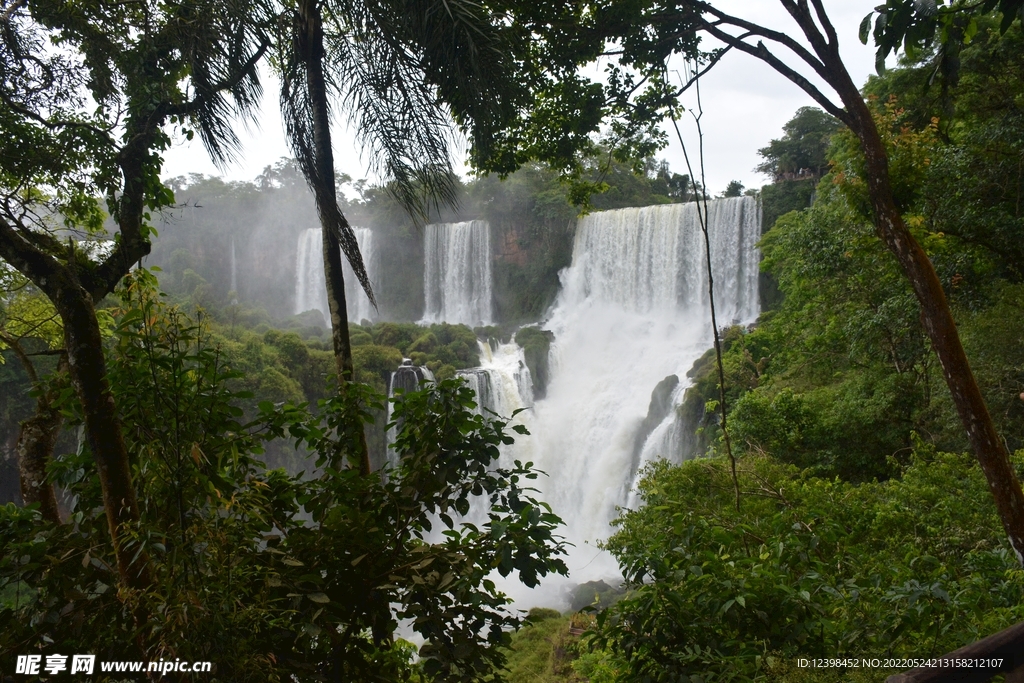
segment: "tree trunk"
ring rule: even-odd
[[[347,316],[347,306],[339,236],[341,230],[349,225],[337,205],[337,200],[328,97],[323,68],[324,52],[324,37],[320,13],[315,0],[301,0],[299,8],[305,35],[304,56],[306,63],[307,90],[312,111],[314,164],[316,175],[312,180],[322,231],[325,275],[337,375],[340,391],[345,391],[347,383],[354,381],[354,368]],[[361,473],[370,474],[369,453],[364,432],[360,424],[357,457]]]
[[[1000,518],[1019,562],[1024,566],[1024,492],[1011,464],[1005,444],[998,434],[969,364],[944,292],[930,259],[908,229],[893,198],[886,150],[869,108],[842,61],[837,33],[828,18],[821,0],[812,0],[813,12],[807,0],[780,0],[781,4],[797,23],[810,44],[813,54],[786,35],[728,15],[703,2],[695,3],[701,13],[711,13],[715,20],[699,19],[702,28],[732,47],[762,60],[806,92],[827,111],[845,123],[858,138],[866,163],[866,179],[877,235],[896,258],[901,270],[910,282],[921,309],[921,320],[941,367],[954,404],[966,431],[971,448],[985,475]],[[845,110],[837,106],[810,81],[769,50],[762,39],[752,45],[743,39],[751,34],[763,37],[792,51],[837,93]],[[724,25],[742,29],[744,36],[732,35],[722,29]]]
[[[1024,492],[1011,464],[1008,451],[997,431],[970,366],[945,294],[932,263],[903,220],[892,194],[887,154],[871,112],[836,53],[833,59],[822,59],[830,73],[830,83],[840,96],[848,112],[850,128],[858,138],[865,156],[868,191],[874,214],[876,232],[885,245],[895,256],[901,269],[910,282],[921,308],[921,319],[938,360],[958,414],[965,428],[971,448],[985,475],[999,515],[1019,562],[1024,565]]]
[[[56,524],[61,523],[54,487],[46,478],[46,473],[63,421],[61,413],[53,409],[54,396],[41,385],[32,360],[26,353],[18,340],[0,331],[0,337],[18,357],[29,379],[39,394],[34,415],[21,422],[15,450],[18,461],[20,491],[24,505],[39,504],[44,519]],[[58,371],[67,370],[66,360],[62,355]]]
[[[43,518],[55,524],[60,524],[61,520],[53,484],[47,480],[47,467],[52,458],[57,439],[64,422],[62,414],[53,405],[54,396],[39,387],[40,394],[37,402],[35,414],[21,423],[16,449],[19,464],[20,482],[20,491],[25,505],[39,503]]]
[[[131,478],[129,460],[111,391],[107,380],[103,345],[92,296],[102,296],[107,290],[99,288],[93,294],[79,283],[78,273],[74,271],[75,256],[71,253],[67,265],[28,241],[5,221],[0,218],[0,256],[31,280],[53,303],[62,321],[71,381],[82,406],[88,440],[98,470],[113,547],[117,560],[120,581],[130,587],[140,589],[150,586],[149,559],[145,553],[125,546],[122,527],[135,525],[139,519],[139,510]]]
[[[56,442],[63,424],[63,417],[60,412],[45,404],[40,403],[34,415],[21,423],[16,449],[19,461],[20,483],[20,491],[25,505],[39,504],[43,518],[55,524],[61,523],[54,487],[46,478],[47,467],[52,457]]]
[[[129,459],[112,393],[107,379],[101,334],[90,294],[76,284],[71,282],[58,285],[54,302],[62,318],[71,380],[82,406],[88,443],[98,470],[106,512],[121,579],[128,587],[146,589],[150,583],[148,556],[125,541],[125,527],[134,527],[141,517],[131,478]]]

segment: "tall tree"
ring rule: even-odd
[[[228,114],[250,110],[260,95],[255,66],[269,47],[269,39],[254,18],[270,16],[258,1],[221,3],[194,0],[121,4],[43,0],[5,4],[0,35],[0,117],[5,132],[0,147],[0,256],[49,297],[62,320],[71,380],[83,409],[88,445],[96,463],[121,580],[130,587],[146,587],[151,582],[145,548],[132,548],[125,544],[125,531],[139,522],[139,510],[117,409],[109,385],[95,306],[150,249],[149,212],[173,203],[173,194],[159,183],[160,154],[171,142],[163,128],[169,124],[197,130],[216,160],[226,159],[238,143],[227,123]],[[76,231],[101,231],[103,215],[95,196],[106,195],[107,206],[119,230],[112,251],[95,261],[75,243]]]

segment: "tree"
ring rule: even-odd
[[[729,198],[742,196],[744,189],[743,185],[739,180],[734,180],[729,182],[726,188],[723,192],[722,197]]]
[[[269,39],[252,18],[268,16],[259,3],[178,2],[113,5],[106,3],[67,4],[57,0],[6,5],[2,19],[0,113],[4,132],[0,162],[0,256],[46,294],[61,317],[71,381],[83,409],[89,449],[97,463],[109,529],[116,551],[120,579],[129,586],[143,588],[151,581],[145,549],[126,547],[123,534],[139,520],[139,509],[118,412],[108,381],[96,305],[150,249],[149,212],[173,203],[173,194],[159,183],[160,153],[171,142],[163,127],[176,124],[191,137],[193,126],[216,159],[225,160],[238,142],[226,122],[231,111],[248,112],[255,103],[259,90],[255,66],[269,48]],[[96,195],[104,195],[119,232],[110,252],[96,262],[75,243],[77,232],[101,232],[103,216]]]
[[[588,17],[586,26],[606,39],[617,38],[624,47],[618,53],[619,64],[638,71],[648,80],[666,83],[660,94],[667,99],[692,85],[728,51],[740,51],[761,60],[809,94],[826,112],[840,121],[856,136],[863,156],[863,174],[876,233],[897,261],[921,308],[921,318],[973,451],[987,479],[1006,533],[1020,561],[1024,564],[1024,491],[1010,464],[1007,450],[995,427],[966,357],[943,287],[930,260],[906,224],[894,196],[889,170],[889,157],[873,115],[841,59],[838,36],[820,0],[779,0],[796,25],[803,42],[793,35],[776,31],[722,11],[713,3],[694,0],[679,4],[648,0],[639,7],[640,20],[624,28],[601,12],[616,5],[595,7]],[[665,77],[668,56],[676,51],[700,63],[691,81],[672,91]],[[698,52],[695,40],[701,34],[720,40],[726,47],[712,52]],[[830,96],[799,71],[796,65],[809,68],[832,91]],[[634,108],[634,114],[646,120],[670,107],[659,109],[649,106]],[[630,91],[611,83],[623,99]],[[646,104],[658,101],[653,95]]]
[[[827,167],[827,155],[829,138],[839,128],[836,119],[819,109],[812,107],[803,107],[783,126],[784,135],[781,139],[772,140],[768,146],[759,150],[759,154],[764,160],[755,170],[778,179],[788,174],[799,174],[801,170],[806,170],[819,177]]]
[[[138,272],[120,292],[108,357],[111,387],[120,404],[127,443],[139,457],[136,482],[142,503],[138,537],[152,547],[152,571],[157,580],[129,597],[150,606],[150,628],[140,628],[110,583],[113,549],[106,531],[92,464],[84,453],[66,454],[58,463],[70,493],[74,524],[46,524],[37,509],[0,506],[0,652],[41,653],[93,652],[102,659],[121,657],[215,662],[217,680],[479,681],[500,668],[511,631],[523,621],[492,579],[494,570],[532,586],[551,571],[565,575],[564,544],[556,534],[560,521],[529,487],[540,474],[529,465],[499,463],[500,450],[526,429],[475,413],[475,398],[463,382],[452,378],[407,395],[395,408],[400,424],[394,446],[403,456],[388,478],[363,476],[345,463],[371,407],[385,399],[363,383],[327,397],[316,405],[262,402],[257,410],[236,383],[243,371],[226,366],[226,351],[210,336],[207,317],[194,318],[160,300],[151,279]],[[274,442],[302,443],[318,462],[316,473],[294,476],[266,466],[260,456]],[[397,618],[404,619],[427,641],[416,664],[410,643],[390,642]],[[71,424],[81,424],[81,411],[70,405]]]

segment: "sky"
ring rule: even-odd
[[[701,94],[706,186],[712,193],[720,193],[731,180],[738,180],[748,187],[759,187],[771,180],[753,170],[760,161],[756,151],[781,135],[783,126],[801,106],[815,105],[809,96],[765,64],[747,54],[731,52],[701,80]],[[220,170],[210,160],[198,137],[191,142],[180,140],[167,153],[164,168],[165,178],[195,173],[220,176],[229,180],[243,181],[255,178],[265,167],[290,154],[285,139],[277,99],[277,83],[269,73],[264,73],[264,96],[257,123],[249,123],[241,132],[242,152],[238,159]],[[855,82],[861,85],[874,70],[874,47],[861,44],[857,36],[860,22],[878,0],[825,0],[825,5],[838,33],[843,58]],[[796,37],[798,29],[777,1],[767,0],[723,0],[717,4],[723,9]],[[367,178],[374,182],[368,163],[342,116],[333,127],[336,169],[356,179]],[[673,130],[666,128],[670,133],[670,146],[659,153],[675,172],[686,173],[682,152]],[[694,164],[698,139],[692,117],[680,120],[680,129]],[[697,110],[694,93],[684,94],[681,105],[688,110]],[[682,69],[682,63],[670,67]]]

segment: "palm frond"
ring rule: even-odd
[[[256,65],[270,44],[269,30],[275,17],[273,6],[263,0],[235,0],[219,1],[205,0],[200,2],[182,2],[176,6],[173,18],[165,31],[161,32],[169,50],[178,50],[187,65],[190,89],[189,118],[197,128],[200,137],[214,162],[221,166],[236,157],[240,149],[240,141],[232,126],[232,119],[237,116],[254,120],[263,93]]]
[[[314,112],[308,88],[308,66],[304,58],[305,48],[297,21],[289,27],[291,33],[280,56],[281,78],[281,109],[287,137],[297,162],[314,194],[318,212],[322,225],[335,234],[352,270],[372,305],[376,308],[377,304],[354,232],[338,206],[336,196],[332,191],[335,181],[333,177],[324,177],[317,163],[313,133]]]

